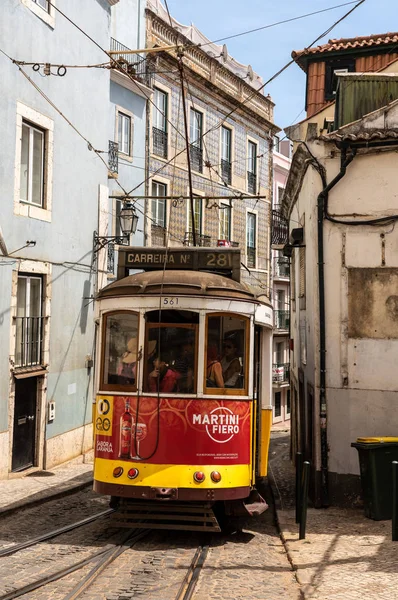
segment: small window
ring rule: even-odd
[[[197,235],[202,235],[203,209],[203,199],[197,196],[193,198],[194,208],[194,216],[195,230]],[[192,232],[192,217],[191,213],[190,204],[188,204],[189,217],[188,218],[188,228],[189,232]]]
[[[186,311],[170,310],[150,311],[146,316],[147,321],[146,342],[144,357],[144,379],[143,390],[148,393],[178,394],[190,394],[196,392],[196,358],[197,336],[199,318],[198,314]]]
[[[249,140],[248,145],[248,157],[247,176],[247,180],[248,192],[252,194],[256,194],[257,184],[257,144]]]
[[[154,225],[165,228],[166,226],[166,198],[152,198],[152,204],[151,202],[152,212],[152,221]],[[167,196],[167,188],[166,184],[161,183],[154,181],[152,183],[152,196],[158,196],[163,197]]]
[[[38,206],[43,208],[44,188],[44,167],[45,135],[44,131],[24,121],[23,120],[22,125],[21,156],[20,177],[20,201]]]
[[[220,240],[231,241],[231,208],[230,204],[221,203],[219,213],[220,235]]]
[[[119,152],[126,155],[131,156],[132,152],[131,151],[132,146],[131,141],[132,121],[131,117],[119,111],[118,116],[118,148]]]
[[[338,81],[337,73],[351,72],[355,72],[355,59],[347,60],[348,59],[338,60],[330,61],[326,63],[325,76],[325,100],[333,100],[335,99]]]
[[[248,333],[247,320],[233,315],[215,315],[207,317],[207,352],[205,366],[206,370],[205,377],[205,384],[206,392],[212,394],[247,394],[247,381],[248,375],[247,371]]]
[[[256,267],[256,213],[247,213],[247,241],[246,245],[247,263],[247,267],[252,268]]]
[[[203,114],[200,112],[191,108],[190,119],[190,134],[189,138],[190,142],[189,152],[192,169],[201,173],[203,172],[203,152],[202,147],[203,139],[202,141],[203,125]]]
[[[232,166],[231,162],[232,158],[232,133],[230,129],[223,126],[221,129],[221,171],[222,179],[228,184],[230,184],[232,179]]]
[[[168,99],[168,94],[158,88],[154,88],[153,103],[154,104],[153,111],[153,125],[152,129],[153,143],[153,152],[154,154],[163,158],[167,158],[168,154],[168,138],[167,121]]]
[[[138,315],[131,312],[120,312],[105,315],[103,323],[103,353],[102,376],[102,388],[105,390],[118,390],[135,391],[137,387],[138,327]]]

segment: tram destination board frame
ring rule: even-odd
[[[163,270],[165,263],[168,270],[187,270],[212,272],[220,274],[240,282],[241,262],[240,249],[219,247],[215,248],[173,248],[167,250],[163,247],[118,247],[118,264],[117,279],[121,279],[129,275],[130,270],[141,270],[148,271]]]

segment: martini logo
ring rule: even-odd
[[[231,440],[240,431],[239,420],[239,415],[235,415],[230,409],[223,407],[217,407],[208,414],[193,414],[193,424],[204,425],[208,436],[214,441],[218,443],[225,443]]]

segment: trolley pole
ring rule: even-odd
[[[185,99],[185,95],[184,76],[183,69],[182,56],[180,55],[178,59],[178,66],[180,74],[181,86],[182,102],[183,108],[184,124],[186,147],[187,158],[188,176],[189,187],[190,203],[190,210],[192,225],[192,235],[193,245],[196,246],[196,236],[195,217],[194,210],[193,191],[192,178],[191,163],[189,149],[189,141],[188,128],[187,113]]]

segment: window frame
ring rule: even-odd
[[[171,142],[169,133],[170,109],[172,94],[172,90],[157,81],[153,91],[157,91],[164,95],[166,100],[166,108],[164,116],[165,123],[164,124],[164,129],[159,129],[155,120],[160,112],[156,105],[156,99],[154,94],[153,102],[151,105],[151,116],[150,147],[150,151],[153,156],[165,160],[167,160],[170,154],[170,142]],[[154,137],[154,129],[162,131],[166,139],[165,148],[163,154],[155,152]]]
[[[52,193],[54,144],[54,121],[41,113],[22,103],[17,101],[16,106],[16,132],[15,155],[14,202],[14,214],[37,219],[42,221],[51,222],[52,214]],[[42,191],[43,197],[42,206],[25,201],[20,198],[21,194],[22,142],[23,125],[26,124],[44,133],[43,174]]]
[[[113,391],[131,393],[136,393],[139,388],[138,374],[138,369],[134,385],[109,384],[104,382],[105,366],[106,335],[108,318],[115,315],[126,314],[137,316],[137,354],[139,350],[140,330],[140,312],[136,310],[120,309],[122,310],[113,310],[103,313],[101,319],[101,330],[100,334],[101,346],[101,351],[100,378],[98,392],[102,392]]]
[[[250,323],[251,325],[250,317],[238,313],[228,312],[207,312],[205,316],[205,344],[203,378],[203,396],[210,396],[219,395],[228,396],[248,396],[249,392],[249,379],[250,375],[249,371],[250,365]],[[209,318],[220,317],[234,317],[245,322],[245,332],[244,336],[245,342],[244,373],[244,388],[211,388],[206,386],[207,364],[208,330],[208,322]]]
[[[116,105],[115,109],[116,113],[115,124],[115,134],[114,138],[118,145],[118,154],[120,158],[126,161],[133,162],[133,153],[134,143],[133,139],[134,133],[134,114],[130,111],[121,106]],[[121,144],[119,138],[119,126],[121,117],[126,118],[130,120],[129,127],[129,142],[128,153],[124,152],[121,148]],[[122,136],[124,131],[122,127]]]
[[[194,192],[193,193],[193,197],[194,201],[200,201],[200,231],[195,230],[196,235],[202,236],[204,227],[204,216],[205,212],[203,208],[204,197]],[[187,204],[187,227],[186,232],[192,233],[193,229],[191,226],[191,215],[190,202],[188,199]],[[194,209],[194,215],[196,214]]]
[[[49,3],[47,10],[40,5],[36,0],[22,0],[22,3],[29,9],[38,17],[43,21],[53,28],[55,27],[55,9],[53,5],[56,5],[56,0],[51,0],[51,6]]]
[[[151,211],[152,225],[166,229],[167,227],[167,201],[164,199],[160,199],[164,204],[164,217],[162,225],[157,221],[157,217],[154,214],[153,208],[155,202],[156,204],[159,202],[159,198],[151,198]],[[167,183],[154,179],[152,179],[151,184],[151,195],[154,196],[154,186],[163,186],[165,191],[164,196],[167,196]]]
[[[338,59],[326,61],[325,68],[324,91],[324,97],[325,101],[331,101],[336,99],[336,95],[337,85],[336,86],[336,90],[333,90],[334,78],[334,73],[337,71],[355,72],[356,69],[355,64],[355,58],[341,58],[343,59]]]
[[[246,209],[246,240],[245,246],[246,258],[246,264],[249,269],[256,269],[258,265],[258,259],[257,255],[258,247],[257,243],[258,239],[258,215],[256,211],[251,211],[250,209]],[[249,226],[248,228],[249,220],[249,215],[254,216],[255,222],[254,232],[255,240],[254,239],[255,245],[250,247],[248,243],[248,238]],[[254,253],[254,266],[248,266],[248,255],[247,248],[254,248],[255,252]]]
[[[165,90],[161,88],[157,85],[154,86],[153,103],[153,109],[152,126],[166,134],[168,133],[168,115],[169,97],[169,93]],[[158,92],[164,96],[164,106],[163,115],[156,102],[157,94]],[[157,118],[159,114],[164,122],[164,127],[158,127]]]
[[[219,212],[220,210],[219,227],[219,239],[221,240],[232,241],[232,208],[231,204],[220,200],[220,207]],[[223,219],[226,212],[229,215],[228,220],[229,237],[225,237],[225,235],[222,230],[223,228]],[[221,208],[222,205],[226,208]]]
[[[15,329],[14,358],[15,366],[16,368],[25,366],[29,366],[19,362],[18,357],[17,344],[19,336],[18,331],[18,318],[27,318],[36,317],[40,319],[44,316],[44,300],[43,296],[44,290],[44,284],[43,275],[39,274],[22,272],[18,272],[17,276],[16,297],[15,295],[16,307],[15,316],[16,320]],[[30,308],[31,285],[31,279],[39,281],[39,297],[38,301],[39,313],[38,315],[30,315]],[[40,360],[32,364],[37,365],[43,365],[44,343],[44,323],[42,320],[37,328],[36,334],[40,331],[38,342],[41,337],[41,345],[36,351]],[[18,315],[18,294],[20,287],[19,283],[22,279],[26,281],[26,295],[24,305],[24,315]],[[29,350],[33,353],[33,347]],[[20,354],[23,356],[24,352]]]
[[[200,323],[172,323],[146,322],[145,327],[145,335],[143,359],[142,359],[144,363],[143,368],[142,393],[150,397],[167,397],[171,396],[176,397],[191,397],[197,395],[199,377],[198,368],[198,351],[199,339]],[[191,393],[179,392],[156,392],[146,391],[146,387],[145,383],[147,382],[149,373],[147,371],[148,367],[147,354],[147,349],[149,346],[149,333],[151,329],[158,328],[169,328],[171,327],[192,330],[195,335],[194,366],[193,390]],[[191,310],[187,309],[188,312],[197,312]]]
[[[28,129],[28,157],[27,194],[27,199],[21,199],[21,180],[19,185],[20,192],[20,196],[19,200],[21,203],[28,204],[37,208],[41,209],[45,208],[45,194],[44,190],[45,182],[45,167],[46,145],[46,131],[25,119],[22,119],[21,155],[20,162],[21,169],[20,172],[21,177],[22,165],[22,160],[23,138],[24,128]],[[34,202],[32,198],[33,194],[34,164],[35,159],[34,144],[34,132],[41,134],[40,170],[40,203]]]

